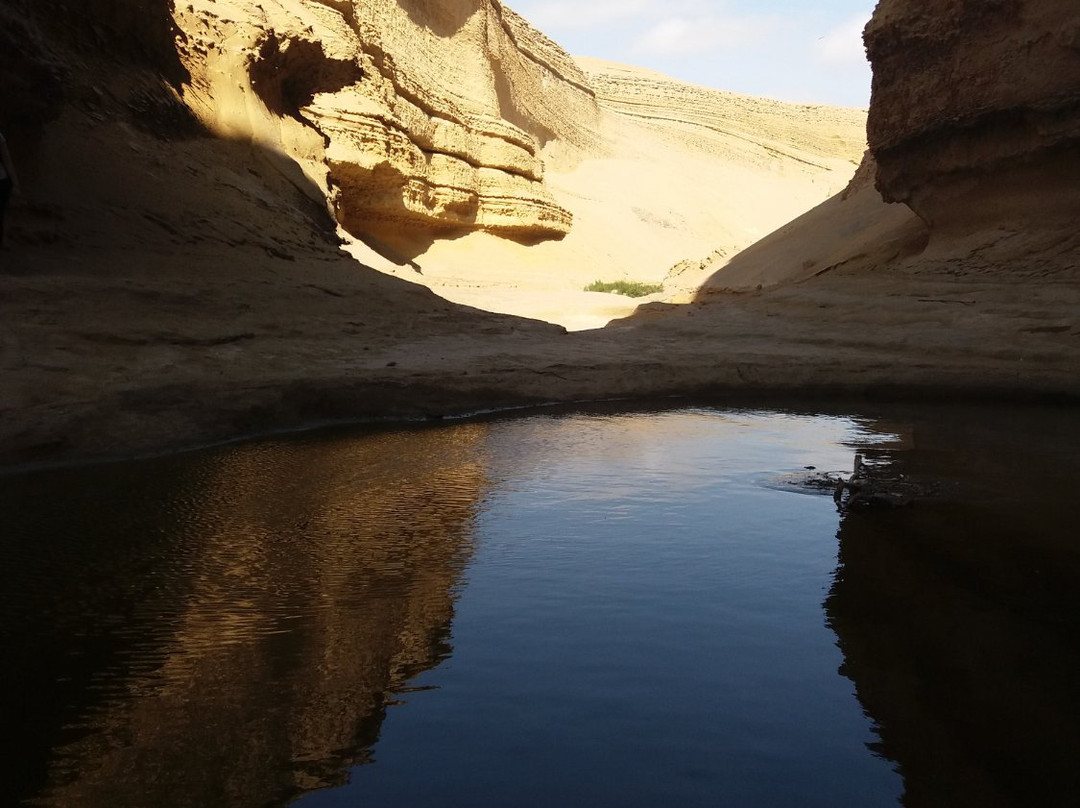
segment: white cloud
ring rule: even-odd
[[[571,53],[643,66],[698,84],[787,99],[865,105],[870,82],[860,34],[875,5],[873,0],[706,0],[504,0]]]
[[[734,47],[767,38],[775,28],[775,22],[771,18],[733,17],[716,17],[711,15],[702,17],[676,17],[660,20],[638,37],[634,43],[634,50],[640,53],[661,56],[682,56],[702,53],[721,47]]]
[[[594,28],[625,20],[649,16],[655,10],[655,3],[648,0],[592,0],[588,3],[578,2],[543,2],[526,7],[528,20],[543,30],[556,31],[560,30]]]
[[[862,36],[863,29],[870,18],[865,15],[858,15],[837,26],[816,42],[814,50],[818,60],[826,65],[847,66],[865,63],[866,59]]]

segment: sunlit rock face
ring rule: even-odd
[[[1054,223],[1080,214],[1080,52],[1080,4],[1066,0],[882,0],[866,32],[866,43],[875,74],[867,137],[879,165],[877,185],[887,201],[905,202],[936,228],[973,229],[989,223],[1016,221],[1026,224]]]
[[[397,231],[440,233],[455,230],[486,230],[523,238],[556,238],[570,231],[571,214],[555,203],[543,184],[542,146],[551,139],[582,145],[592,141],[597,111],[594,96],[569,55],[496,0],[375,0],[226,1],[193,0],[175,7],[182,57],[192,76],[184,100],[221,134],[257,138],[278,146],[306,166],[309,175],[325,184],[340,223],[354,235],[384,237]]]
[[[803,172],[814,176],[835,191],[841,190],[850,178],[852,166],[858,164],[865,150],[866,115],[863,109],[787,102],[688,84],[648,70],[587,58],[579,58],[603,108],[625,119],[630,119],[685,148],[698,149],[720,160],[782,173]]]

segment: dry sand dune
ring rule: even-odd
[[[667,279],[665,299],[670,302],[688,302],[730,292],[743,292],[805,281],[842,267],[849,271],[887,265],[896,259],[919,254],[925,247],[930,234],[927,225],[905,206],[885,203],[874,186],[875,161],[868,156],[847,188],[742,251],[730,256],[718,254],[699,262],[687,262],[675,270]]]

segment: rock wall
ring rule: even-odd
[[[265,140],[302,162],[309,176],[325,185],[340,223],[354,235],[392,242],[395,234],[439,234],[455,230],[486,230],[528,239],[560,237],[570,230],[572,214],[555,203],[543,184],[542,145],[553,138],[584,145],[592,140],[597,112],[595,99],[579,69],[561,49],[496,0],[458,0],[436,3],[415,0],[274,0],[190,1],[175,9],[181,57],[191,76],[184,98],[210,128],[221,134]]]
[[[887,201],[905,202],[936,229],[971,229],[1013,221],[1026,225],[1074,221],[1080,212],[1080,71],[1080,5],[1073,0],[881,0],[864,37],[875,74],[867,138],[879,165],[877,185]]]

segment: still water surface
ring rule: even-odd
[[[1076,541],[1061,496],[1075,481],[1076,420],[1071,412],[877,414],[863,417],[701,409],[645,414],[581,414],[266,441],[160,460],[0,479],[3,677],[0,699],[6,731],[0,802],[56,806],[572,806],[839,806],[952,805],[1070,805],[1080,708]],[[941,498],[900,512],[840,515],[830,497],[784,491],[774,478],[803,468],[850,469],[856,451],[942,484]]]

